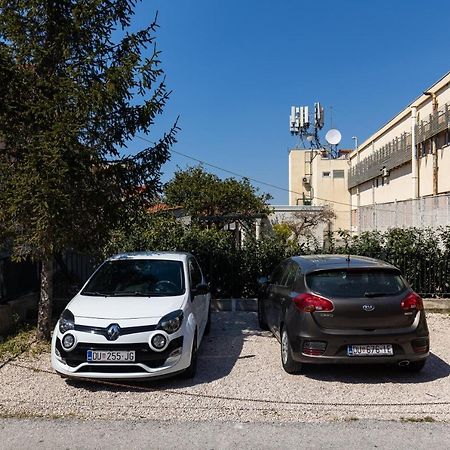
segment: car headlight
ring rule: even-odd
[[[59,329],[61,333],[64,333],[69,330],[73,330],[74,328],[74,316],[68,309],[64,310],[60,317],[59,322]]]
[[[157,328],[162,330],[169,334],[175,333],[181,326],[183,318],[183,310],[177,310],[164,316],[159,322]]]

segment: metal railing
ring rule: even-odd
[[[412,160],[411,133],[404,133],[398,138],[396,138],[384,146],[378,149],[349,170],[348,183],[349,189],[379,176],[380,176],[380,171],[384,166],[388,171],[396,168]],[[446,104],[435,113],[430,114],[427,121],[423,120],[416,125],[416,145],[421,143],[429,139],[450,128],[450,109],[448,104]]]
[[[389,171],[404,164],[411,161],[411,133],[403,133],[400,138],[396,138],[384,146],[377,150],[350,169],[348,179],[348,187],[352,188],[364,182],[380,176],[380,169],[384,167]]]

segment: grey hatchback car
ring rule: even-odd
[[[270,329],[281,344],[281,358],[283,367],[287,373],[300,373],[304,364],[350,363],[363,364],[396,364],[412,371],[421,371],[429,354],[429,334],[422,299],[413,291],[397,268],[380,260],[358,256],[328,255],[292,256],[277,266],[269,278],[260,278],[261,291],[258,300],[258,318],[261,329]]]

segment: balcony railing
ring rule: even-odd
[[[411,161],[411,133],[403,133],[400,137],[395,139],[377,150],[357,164],[349,170],[348,183],[349,189],[370,180],[380,176],[380,171],[384,166],[387,170],[391,170]],[[447,103],[435,113],[429,116],[428,121],[421,121],[416,127],[416,145],[421,143],[447,129],[450,128],[450,112],[449,105]]]

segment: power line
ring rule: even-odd
[[[244,175],[238,173],[221,167],[211,163],[205,161],[175,150],[171,149],[171,152],[195,161],[199,163],[222,171],[238,177],[247,179],[256,183],[260,184],[290,193],[293,193],[298,195],[302,195],[302,193],[285,188],[251,177]],[[316,199],[321,200],[327,202],[339,204],[347,206],[353,206],[349,203],[341,202],[332,200],[315,197]],[[147,139],[140,136],[135,136],[138,138],[149,143],[154,144],[153,142]]]
[[[286,192],[296,194],[301,196],[303,193],[285,188],[251,177],[244,175],[205,161],[184,153],[171,149],[170,152],[179,155],[197,162],[203,165],[211,167],[238,177],[247,179],[256,183]],[[409,216],[413,217],[414,213],[411,212],[394,210],[378,207],[378,204],[364,205],[359,208],[370,207],[375,208],[377,212],[382,212],[398,214],[402,214],[405,216]],[[315,196],[314,198],[321,201],[334,204],[352,207],[356,207],[356,205],[350,203],[327,199]],[[155,145],[155,143],[141,136],[134,136],[153,145]],[[436,217],[436,214],[422,214],[423,217]],[[350,212],[348,211],[336,211],[339,212]]]

